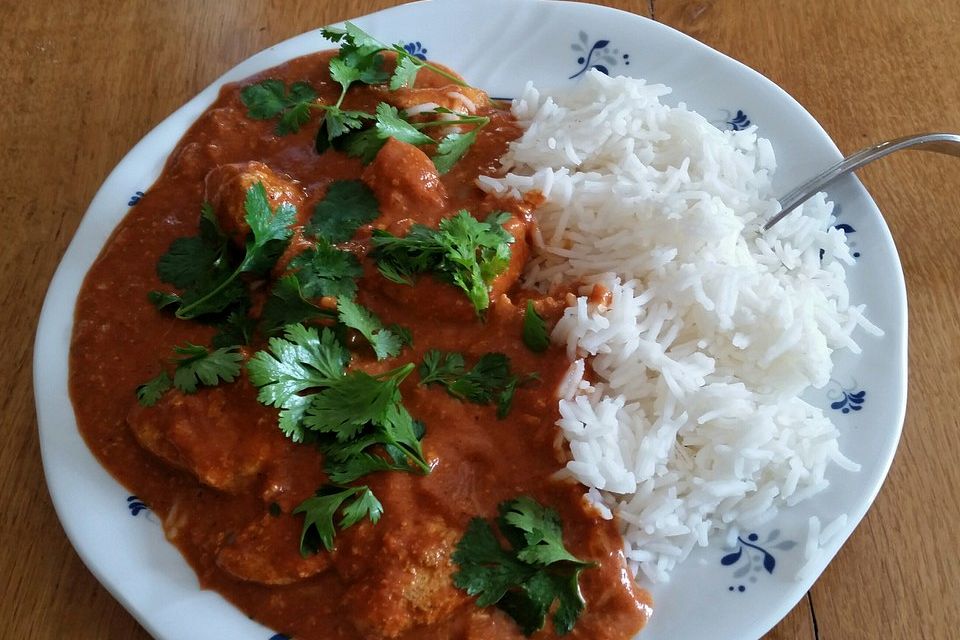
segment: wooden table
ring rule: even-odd
[[[0,271],[0,345],[5,361],[0,373],[2,523],[0,543],[0,630],[4,638],[130,640],[149,637],[84,568],[62,533],[43,483],[31,384],[32,337],[47,284],[94,192],[123,154],[154,125],[231,66],[260,49],[308,29],[397,4],[393,0],[295,1],[95,0],[34,3],[4,0],[0,2],[0,201],[4,209]],[[960,404],[960,303],[956,274],[960,269],[960,161],[926,154],[897,155],[862,172],[861,177],[888,220],[901,253],[910,301],[910,402],[903,439],[888,480],[870,513],[808,595],[770,634],[770,638],[960,638],[960,432],[955,408]],[[761,2],[670,0],[618,0],[609,4],[651,17],[691,35],[764,73],[807,107],[846,153],[872,141],[923,130],[960,130],[960,4],[955,0],[765,0]]]

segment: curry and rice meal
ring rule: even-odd
[[[857,469],[838,449],[836,428],[799,393],[829,380],[833,350],[857,347],[850,336],[857,326],[875,330],[848,300],[843,265],[852,260],[826,200],[813,201],[765,236],[758,227],[778,206],[769,194],[774,152],[754,131],[721,132],[692,111],[660,103],[667,88],[590,72],[573,89],[547,96],[530,85],[512,106],[492,99],[453,72],[383,43],[349,24],[323,33],[340,48],[298,58],[225,88],[178,144],[157,181],[122,221],[87,275],[77,305],[70,361],[71,393],[80,430],[100,462],[153,509],[205,588],[217,590],[252,618],[295,638],[632,638],[643,628],[654,604],[635,578],[660,581],[696,546],[764,520],[825,488],[828,465]]]

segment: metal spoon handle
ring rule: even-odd
[[[817,175],[779,199],[782,209],[764,225],[763,230],[768,230],[810,197],[818,192],[835,179],[887,155],[902,150],[912,148],[960,157],[960,135],[947,133],[930,133],[904,137],[888,141],[860,150]]]

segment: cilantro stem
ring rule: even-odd
[[[179,319],[189,319],[193,318],[191,311],[220,293],[237,278],[246,266],[245,261],[238,266],[230,276],[225,279],[215,288],[198,299],[185,306],[181,306],[174,314]]]
[[[401,47],[395,46],[393,50],[397,53],[400,58],[405,57],[410,59],[416,64],[421,67],[426,68],[435,73],[447,79],[460,86],[467,87],[472,87],[470,85],[455,75],[440,68],[411,54]]]

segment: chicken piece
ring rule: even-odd
[[[431,226],[437,224],[445,207],[447,195],[438,173],[430,158],[422,151],[413,145],[389,138],[370,165],[363,172],[362,179],[374,192],[380,205],[381,215],[377,225],[386,228],[412,218],[417,222]]]
[[[326,570],[330,565],[330,553],[321,552],[304,558],[299,551],[299,544],[302,522],[290,514],[266,515],[251,523],[244,529],[227,540],[217,553],[215,561],[220,568],[238,579],[268,585],[285,585],[314,576]]]
[[[354,612],[354,625],[362,636],[372,638],[396,638],[412,628],[437,622],[447,617],[453,610],[468,600],[465,593],[455,588],[450,577],[457,570],[450,559],[459,535],[439,518],[420,522],[408,521],[384,536],[380,553],[382,558],[376,571],[368,575],[348,592],[344,605]],[[378,603],[375,607],[368,603]]]
[[[300,209],[306,195],[298,183],[287,176],[280,176],[263,163],[254,161],[240,163],[219,165],[207,174],[204,183],[204,198],[212,206],[222,229],[237,245],[242,246],[249,232],[244,205],[248,189],[259,182],[264,185],[270,204],[274,207],[284,201]]]
[[[141,445],[170,464],[190,472],[203,484],[230,493],[238,493],[251,486],[258,478],[289,445],[277,428],[275,419],[267,408],[252,402],[239,401],[221,388],[211,388],[189,396],[177,391],[168,392],[154,407],[143,407],[136,403],[127,418],[128,425]]]
[[[459,113],[465,113],[474,114],[489,104],[489,97],[483,90],[475,88],[450,84],[445,86],[426,88],[402,88],[390,91],[382,91],[382,101],[413,114],[417,113],[418,108],[426,107],[431,110],[436,106],[443,107]]]

